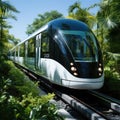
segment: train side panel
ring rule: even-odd
[[[50,80],[54,83],[60,85],[65,86],[70,88],[79,89],[98,89],[102,87],[103,85],[103,79],[104,75],[103,75],[99,78],[79,78],[74,76],[66,69],[59,63],[56,61],[52,59],[44,59],[44,57],[41,61],[41,65],[43,76],[47,77]]]

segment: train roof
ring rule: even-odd
[[[70,29],[75,30],[73,29],[77,30],[81,30],[79,29],[84,30],[88,29],[88,27],[84,22],[73,19],[59,18],[54,20],[53,20],[48,23],[48,26],[51,27],[52,25],[53,28],[65,30],[72,30]]]
[[[80,30],[81,27],[82,30],[87,29],[88,29],[87,25],[84,23],[80,21],[72,19],[60,18],[53,20],[49,22],[45,25],[29,36],[23,41],[29,40],[28,39],[33,37],[43,31],[47,29],[48,28],[52,28],[50,27],[54,28],[59,29],[65,29],[63,30],[67,29],[66,30],[72,29],[76,29]]]
[[[26,41],[31,38],[43,31],[50,28],[55,29],[68,30],[72,30],[70,29],[75,30],[81,30],[79,29],[84,30],[88,29],[88,26],[83,22],[77,20],[71,19],[62,18],[58,18],[58,19],[53,20],[49,22],[45,25],[32,34],[22,41],[16,45],[13,49]]]

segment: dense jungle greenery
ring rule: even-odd
[[[13,13],[20,13],[17,9],[8,2],[0,0],[0,108],[1,108],[0,112],[0,116],[1,120],[37,120],[38,118],[43,119],[62,119],[57,113],[56,106],[50,103],[49,100],[53,98],[55,94],[49,94],[45,96],[39,96],[39,90],[36,83],[31,82],[28,77],[27,77],[20,71],[16,68],[12,62],[7,59],[7,54],[9,49],[19,42],[19,39],[15,38],[14,35],[9,35],[9,30],[12,26],[7,23],[7,20],[10,18],[17,20]],[[120,99],[120,46],[120,33],[119,35],[120,29],[120,13],[119,15],[120,7],[120,0],[101,0],[101,2],[93,5],[88,8],[81,8],[81,4],[78,2],[76,2],[68,8],[68,14],[67,18],[75,19],[80,20],[84,22],[89,25],[89,26],[93,31],[97,37],[100,43],[103,54],[104,63],[105,79],[105,85],[102,89],[110,93],[110,92],[116,96]],[[43,15],[39,14],[37,18],[33,22],[31,25],[28,25],[26,32],[28,35],[32,33],[47,22],[53,19],[60,17],[64,17],[63,15],[55,10],[44,13]],[[99,10],[95,16],[88,11],[94,7],[99,7]]]

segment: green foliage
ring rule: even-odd
[[[107,71],[114,72],[112,73],[117,72],[119,75],[120,73],[120,55],[118,54],[114,54],[109,52],[105,52],[107,53],[104,53],[104,60],[105,70]]]
[[[18,69],[17,69],[11,61],[5,61],[7,60],[2,61],[1,59],[0,75],[1,73],[0,82],[0,106],[1,110],[0,111],[0,119],[3,120],[41,120],[45,119],[52,120],[52,119],[57,120],[62,120],[62,117],[58,115],[56,106],[49,102],[54,96],[54,94],[50,94],[43,96],[39,96],[40,91],[36,84],[30,81],[28,77],[27,77]],[[6,69],[3,69],[4,68]]]
[[[48,22],[52,20],[63,16],[62,14],[56,11],[53,11],[49,12],[45,12],[43,15],[41,14],[38,15],[38,19],[37,17],[30,26],[29,24],[27,28],[26,34],[30,35],[31,34],[38,29],[44,25]]]
[[[107,65],[104,70],[105,72],[106,81],[107,80],[111,79],[114,80],[119,79],[120,78],[120,74],[116,71],[114,66],[115,62],[113,61],[109,61]]]
[[[55,105],[49,102],[54,96],[54,94],[50,94],[43,96],[33,97],[32,94],[28,94],[27,96],[23,96],[23,99],[20,104],[24,107],[26,108],[25,111],[25,113],[29,114],[29,116],[30,120],[39,120],[37,119],[44,120],[42,119],[47,120],[53,120],[51,119],[56,120],[62,120],[62,117],[58,115],[57,110]]]
[[[104,57],[105,66],[104,70],[105,76],[105,83],[103,89],[104,91],[112,94],[113,92],[114,96],[115,97],[120,98],[120,72],[119,67],[120,69],[120,64],[117,63],[119,63],[114,54],[110,53],[106,53]]]
[[[120,31],[120,23],[116,25],[118,26],[114,28],[109,30],[107,38],[109,43],[109,51],[113,53],[120,53],[120,46],[119,48],[120,44],[120,39],[119,41],[120,37],[120,33],[119,35]]]
[[[8,40],[9,40],[11,44],[15,45],[19,43],[20,41],[20,39],[14,37],[14,35],[8,35]]]
[[[120,97],[120,74],[116,71],[112,69],[110,69],[112,68],[108,66],[106,67],[105,68],[105,83],[103,88],[104,92],[106,92],[110,94],[111,92],[111,96],[113,93],[113,96],[119,99]]]
[[[74,4],[69,7],[68,12],[69,16],[68,14],[68,18],[76,19],[84,22],[90,27],[92,28],[94,25],[96,21],[95,15],[94,17],[91,13],[90,15],[90,13],[87,9],[83,8],[81,8],[81,6],[80,2],[75,2]]]
[[[120,78],[120,72],[119,74],[120,71],[119,70],[120,64],[119,64],[117,59],[114,54],[110,53],[106,53],[104,56],[105,70],[104,68],[106,80],[112,79],[113,80],[119,80]]]
[[[8,76],[8,74],[11,68],[12,63],[11,65],[11,63],[6,61],[4,59],[0,60],[1,61],[0,68],[0,79],[2,75],[3,77],[5,74],[6,79]],[[3,61],[2,62],[2,60],[3,60]]]
[[[21,99],[10,95],[7,91],[9,88],[11,84],[11,82],[12,81],[8,80],[1,79],[2,82],[0,84],[0,109],[1,107],[0,114],[0,119],[3,120],[39,120],[37,119],[42,120],[42,119],[49,120],[62,120],[62,117],[58,115],[57,111],[56,106],[49,102],[54,96],[54,94],[50,94],[43,96],[38,96],[34,97],[31,92],[27,95],[23,95]]]
[[[11,88],[10,86],[9,91],[11,91],[11,94],[18,95],[27,94],[31,92],[32,92],[34,96],[39,95],[39,91],[40,92],[36,84],[29,80],[29,78],[22,72],[17,68],[16,68],[12,62],[10,61],[3,60],[5,61],[1,62],[0,67],[0,77],[3,76],[4,76],[4,80],[5,79],[9,78],[11,81]]]
[[[8,77],[11,81],[11,88],[10,86],[9,91],[11,91],[11,94],[18,95],[18,97],[21,93],[21,95],[23,94],[27,94],[31,92],[34,94],[32,95],[39,95],[39,90],[36,84],[29,80],[29,78],[17,68],[16,68],[12,62],[10,61],[3,60],[5,61],[1,62],[0,67],[0,78],[1,80],[3,75],[4,77],[4,79],[8,79]]]
[[[16,118],[16,114],[18,111],[20,107],[20,105],[18,103],[17,99],[9,94],[9,92],[7,92],[11,84],[11,80],[7,79],[8,80],[2,79],[0,79],[0,109],[1,107],[0,114],[0,119],[3,120],[12,120]]]
[[[6,23],[8,22],[6,20],[9,18],[15,19],[16,20],[15,16],[11,14],[14,12],[17,12],[18,14],[18,10],[7,1],[4,1],[0,0],[0,52],[1,50],[0,55],[1,57],[1,54],[7,53],[8,43],[8,39],[9,33],[8,29],[12,27]]]
[[[119,48],[120,40],[119,42],[120,37],[119,33],[120,29],[119,30],[120,22],[120,14],[119,16],[118,12],[120,9],[120,1],[118,0],[102,0],[98,5],[100,8],[98,12],[97,13],[97,17],[96,15],[97,21],[97,32],[98,30],[97,34],[100,36],[101,36],[103,42],[102,46],[105,46],[106,43],[108,45],[107,48],[103,47],[104,49],[102,50],[105,50],[116,53],[120,53],[120,46]]]

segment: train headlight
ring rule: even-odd
[[[75,72],[73,74],[76,76],[79,74]]]
[[[103,74],[99,73],[99,77],[100,76]]]
[[[71,62],[70,65],[73,66],[75,64]]]
[[[77,70],[75,66],[74,68],[74,63],[72,61],[70,64],[71,68],[71,72],[72,71],[74,76],[78,76]]]
[[[75,72],[77,69],[76,68],[72,66],[71,69],[71,71]]]
[[[102,72],[102,68],[100,66],[98,69],[99,72]]]
[[[99,64],[100,68],[102,65],[100,62]]]

